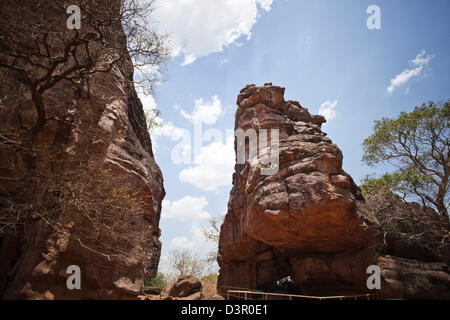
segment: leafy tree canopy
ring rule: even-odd
[[[367,176],[364,180],[363,190],[367,193],[376,189],[385,188],[393,192],[400,193],[404,198],[412,197],[421,201],[423,205],[430,205],[435,207],[442,217],[448,218],[449,186],[450,162],[449,164],[450,146],[449,138],[450,134],[449,124],[450,118],[450,101],[436,103],[432,101],[415,108],[412,112],[401,112],[396,119],[384,118],[375,121],[374,133],[363,141],[364,156],[362,161],[371,167],[381,163],[387,163],[396,168],[394,172],[385,174],[379,178]]]

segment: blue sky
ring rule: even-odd
[[[286,88],[285,98],[298,101],[313,114],[323,113],[329,120],[322,128],[344,153],[344,168],[358,182],[367,174],[384,170],[365,167],[361,162],[362,154],[361,142],[371,133],[373,121],[384,116],[394,117],[401,111],[408,111],[428,100],[446,100],[450,98],[450,25],[448,17],[450,0],[392,0],[388,1],[342,0],[294,0],[159,0],[152,19],[157,22],[159,30],[170,34],[173,49],[164,80],[153,97],[141,95],[146,111],[157,107],[161,112],[160,127],[151,131],[156,159],[163,173],[166,192],[160,225],[163,245],[161,269],[165,271],[167,258],[171,250],[183,248],[204,256],[211,247],[202,236],[201,229],[210,218],[226,212],[234,161],[232,139],[226,139],[226,131],[234,128],[235,103],[238,92],[248,83],[260,85],[269,82]],[[196,158],[198,162],[194,163],[194,122],[203,121],[203,133],[209,129],[218,138],[213,142],[203,141]],[[377,5],[381,10],[381,30],[369,30],[365,24],[369,16],[366,11],[370,5]],[[184,153],[185,164],[178,164],[172,155],[181,149]]]

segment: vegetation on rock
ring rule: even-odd
[[[448,219],[450,163],[450,101],[436,103],[432,101],[415,108],[412,112],[403,112],[395,119],[385,118],[375,121],[374,133],[363,142],[364,153],[363,160],[367,165],[373,166],[382,163],[388,163],[396,168],[395,172],[385,174],[378,178],[367,176],[363,182],[363,190],[367,193],[382,188],[401,194],[405,198],[419,199],[423,206],[428,205],[434,206],[443,218]]]

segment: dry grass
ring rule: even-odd
[[[201,279],[202,284],[203,288],[203,293],[205,296],[206,297],[210,296],[217,295],[217,275],[215,274],[211,274],[213,275],[206,276]]]

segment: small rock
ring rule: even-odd
[[[193,294],[186,297],[179,298],[176,300],[201,300],[203,298],[203,294],[201,292],[197,292]]]
[[[162,289],[157,287],[156,287],[147,286],[143,288],[143,292],[147,294],[154,295],[160,295],[162,291]]]

